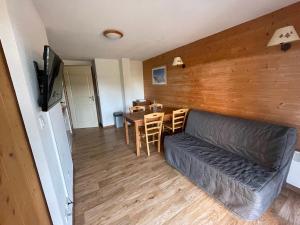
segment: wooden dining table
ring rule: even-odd
[[[132,124],[134,124],[135,130],[136,152],[137,156],[140,156],[140,127],[144,126],[144,115],[156,112],[164,112],[164,121],[171,121],[172,119],[173,111],[179,108],[171,107],[164,107],[161,109],[156,109],[155,111],[148,109],[145,111],[136,112],[130,113],[126,113],[124,116],[125,136],[126,140],[126,144],[129,144],[129,139],[128,122]]]

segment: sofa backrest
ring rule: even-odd
[[[185,132],[188,134],[217,146],[225,150],[232,152],[257,163],[265,167],[276,170],[282,167],[291,160],[294,151],[296,140],[296,129],[283,126],[260,122],[233,117],[226,116],[213,113],[196,110],[191,110],[188,117]]]

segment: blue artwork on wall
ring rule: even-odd
[[[166,66],[160,66],[162,67],[153,68],[152,71],[152,84],[157,85],[163,85],[167,84],[167,79]]]

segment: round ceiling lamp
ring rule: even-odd
[[[113,29],[108,29],[104,31],[103,30],[103,35],[107,38],[113,40],[117,40],[122,38],[123,37],[123,33],[117,30]]]

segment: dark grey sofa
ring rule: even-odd
[[[260,217],[268,208],[280,192],[286,178],[292,158],[296,141],[296,129],[282,126],[225,116],[207,112],[192,110],[189,114],[184,132],[170,136],[166,136],[164,144],[165,150],[165,156],[168,163],[190,179],[209,194],[217,199],[233,212],[246,220],[254,220]]]

